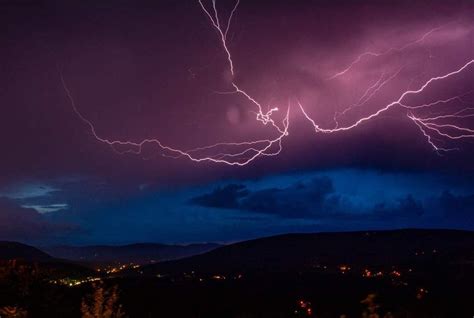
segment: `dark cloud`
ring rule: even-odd
[[[285,188],[275,188],[265,189],[253,192],[241,201],[241,209],[259,213],[265,213],[278,215],[278,216],[291,218],[320,216],[325,213],[331,213],[336,211],[339,207],[339,201],[333,196],[334,188],[331,179],[327,177],[317,177],[306,183],[302,182],[298,182]]]
[[[32,240],[39,241],[43,240],[56,239],[62,236],[80,232],[80,228],[78,226],[66,223],[57,223],[49,221],[45,216],[39,213],[34,208],[25,208],[18,205],[15,201],[4,198],[0,198],[0,240],[13,240],[28,241]]]
[[[316,177],[306,182],[297,182],[286,187],[279,188],[275,187],[251,191],[244,185],[231,184],[217,188],[211,192],[191,199],[190,203],[205,207],[225,209],[233,209],[244,210],[258,213],[274,215],[286,218],[299,218],[326,217],[330,214],[335,215],[343,212],[343,206],[338,195],[334,193],[334,185],[329,177],[324,176],[322,177]]]
[[[332,219],[337,220],[342,219],[351,220],[364,219],[370,221],[388,219],[406,218],[411,219],[423,216],[425,212],[422,201],[411,194],[402,197],[373,204],[369,203],[361,210],[351,200],[335,190],[332,180],[326,176],[312,178],[306,182],[297,182],[286,187],[274,187],[251,191],[244,185],[231,184],[219,187],[211,192],[191,199],[189,203],[205,207],[223,209],[236,209],[288,218],[299,218]]]

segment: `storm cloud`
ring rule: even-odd
[[[1,40],[0,61],[0,143],[3,150],[0,157],[1,230],[5,237],[54,239],[58,242],[84,243],[149,241],[182,242],[211,240],[226,241],[292,231],[345,230],[369,228],[428,227],[474,228],[472,217],[473,206],[474,144],[460,139],[448,141],[432,131],[434,143],[457,151],[437,153],[419,128],[407,115],[407,110],[397,106],[354,129],[329,134],[318,133],[296,105],[299,100],[321,129],[348,125],[396,100],[406,89],[417,89],[430,78],[454,71],[472,59],[474,33],[472,0],[398,1],[396,6],[382,2],[341,0],[261,1],[241,0],[227,33],[236,72],[231,76],[220,38],[197,1],[142,1],[96,2],[43,0],[39,1],[6,1],[0,11]],[[289,134],[283,138],[278,156],[262,155],[244,167],[194,161],[158,147],[156,143],[146,143],[139,154],[122,152],[127,145],[112,147],[96,139],[139,141],[157,138],[161,144],[199,154],[203,146],[226,142],[237,143],[274,138],[276,131],[255,118],[256,105],[246,97],[233,92],[232,80],[259,102],[263,112],[278,107],[271,117],[279,123],[290,105]],[[455,112],[474,103],[472,74],[474,69],[472,64],[460,74],[432,84],[421,94],[405,99],[406,104],[418,105],[455,96],[460,98],[415,113],[421,116]],[[232,2],[216,1],[222,23],[232,10]],[[95,128],[93,132],[74,110],[61,79],[66,83],[77,109]],[[345,76],[333,78],[366,51],[385,54],[364,55]],[[388,80],[369,100],[374,83]],[[235,158],[219,153],[230,151],[223,145],[213,158]],[[472,128],[472,116],[457,120]],[[397,49],[415,41],[404,50]],[[350,108],[343,116],[334,116]]]

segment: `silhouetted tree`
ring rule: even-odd
[[[87,296],[83,298],[81,305],[81,312],[83,318],[120,318],[125,317],[122,307],[118,302],[119,295],[117,286],[110,288],[106,289],[102,282],[98,284],[94,284],[94,292]]]
[[[367,307],[365,311],[363,312],[362,317],[365,318],[379,318],[379,314],[377,312],[379,305],[375,303],[376,298],[376,294],[369,294],[366,299],[362,300],[361,303],[366,305]]]

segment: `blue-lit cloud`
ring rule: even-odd
[[[55,212],[68,209],[69,205],[65,203],[54,203],[50,204],[23,204],[22,207],[26,208],[30,208],[35,210],[40,213],[44,213]]]
[[[67,203],[61,202],[57,202],[54,196],[54,194],[61,191],[60,188],[44,183],[35,182],[31,183],[24,183],[14,184],[0,191],[0,198],[5,198],[13,200],[20,203],[21,207],[28,209],[33,209],[39,213],[45,213],[54,212],[67,209],[69,207]]]
[[[458,176],[427,173],[390,173],[371,170],[349,169],[332,170],[271,175],[259,178],[227,180],[223,181],[166,188],[152,184],[141,187],[139,182],[125,186],[103,180],[83,178],[79,181],[65,183],[54,179],[44,183],[56,190],[35,198],[7,199],[21,209],[36,213],[43,223],[76,225],[81,231],[71,232],[66,241],[73,243],[124,243],[140,241],[169,242],[191,242],[214,241],[225,242],[289,232],[333,231],[414,227],[439,227],[473,229],[474,185],[466,178]],[[36,211],[50,207],[62,210],[41,214]],[[9,222],[20,229],[17,219],[9,216]],[[32,204],[35,209],[25,209]]]
[[[349,206],[344,206],[340,199],[339,195],[335,193],[332,181],[328,176],[315,177],[307,181],[299,181],[284,187],[272,187],[251,191],[244,184],[231,184],[218,187],[209,193],[195,197],[190,200],[190,204],[196,204],[205,207],[214,208],[235,209],[267,214],[271,214],[288,218],[298,218],[322,216],[329,214],[343,213],[345,209],[349,209]]]
[[[379,197],[379,201],[361,202],[359,195],[355,201],[354,192],[337,191],[333,183],[333,179],[327,176],[313,176],[304,181],[300,180],[284,187],[274,186],[253,191],[249,190],[245,184],[231,184],[219,186],[210,192],[190,199],[190,203],[209,208],[230,209],[235,209],[273,215],[286,218],[334,219],[341,218],[354,219],[355,217],[371,219],[384,218],[418,217],[424,214],[424,210],[422,202],[414,198],[412,193],[397,194],[398,190],[387,186],[386,191],[394,193]],[[337,178],[338,173],[328,172],[333,178]],[[344,175],[349,176],[357,171],[348,172]],[[375,197],[376,193],[372,193],[371,197]],[[385,178],[379,175],[380,180]],[[300,179],[305,177],[300,175]]]

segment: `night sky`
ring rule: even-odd
[[[147,242],[179,243],[198,242],[230,242],[280,233],[401,228],[449,228],[474,230],[474,180],[474,1],[242,1],[216,0],[220,27],[224,34],[229,16],[234,12],[224,43],[215,22],[212,0],[203,1],[204,9],[197,0],[171,1],[1,1],[0,6],[0,143],[0,238],[39,244],[79,244]],[[415,91],[425,86],[422,91],[408,94],[401,102],[378,114],[379,110],[400,98],[405,91]],[[236,86],[262,106],[261,113],[251,99],[236,91]],[[247,144],[212,144],[257,141],[263,142]],[[231,54],[233,73],[225,48]]]

